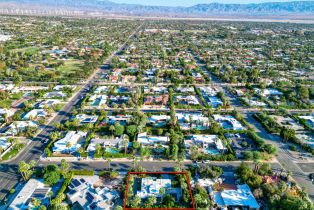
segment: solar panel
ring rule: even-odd
[[[85,183],[86,181],[82,178],[80,179],[81,183]]]
[[[31,197],[34,198],[45,198],[46,195],[50,189],[48,188],[38,188],[37,190],[36,188]]]
[[[78,187],[81,183],[76,179],[75,178],[72,182],[75,187]]]
[[[86,194],[86,198],[89,203],[92,203],[94,199],[94,198],[88,191]]]
[[[89,209],[96,209],[97,205],[94,201],[89,207],[91,208]]]

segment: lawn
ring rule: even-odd
[[[2,160],[8,160],[14,157],[24,148],[26,144],[24,143],[17,143],[19,144],[15,144],[12,149],[5,154],[3,155]]]
[[[58,66],[58,71],[59,71],[63,74],[67,74],[79,71],[81,71],[83,66],[83,61],[77,60],[68,60],[64,62],[64,65],[63,65],[59,67]]]

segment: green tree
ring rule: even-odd
[[[59,182],[60,178],[60,172],[57,166],[55,165],[49,165],[45,167],[44,172],[44,183],[49,185],[50,186],[51,186]]]

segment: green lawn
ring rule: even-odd
[[[63,72],[61,73],[65,73],[67,74],[73,72],[81,71],[83,66],[83,61],[77,60],[67,60],[69,61],[65,61],[64,65],[63,65],[59,67],[58,66],[58,71]]]
[[[3,155],[2,160],[8,160],[16,156],[26,145],[25,143],[17,143],[19,144],[15,144],[12,149],[5,154]]]

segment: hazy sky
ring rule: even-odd
[[[296,1],[294,0],[111,0],[111,1],[119,3],[125,3],[138,4],[149,5],[168,6],[192,6],[197,4],[206,3],[218,2],[221,3],[253,3],[272,2],[281,2]]]

